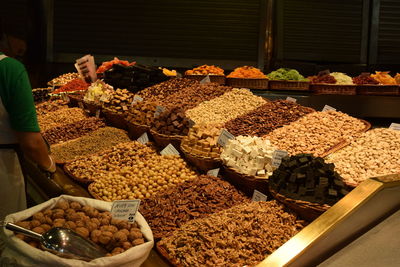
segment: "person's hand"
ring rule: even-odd
[[[42,167],[42,171],[43,170],[47,172],[52,173],[52,174],[56,172],[56,166],[55,162],[51,156],[49,155],[50,162],[51,162],[50,166],[46,167]]]

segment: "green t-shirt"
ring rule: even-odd
[[[38,132],[40,131],[37,119],[34,102],[32,94],[32,90],[26,70],[22,63],[12,58],[7,57],[0,61],[0,94],[1,100],[5,108],[9,115],[11,128],[16,131],[25,132]],[[0,56],[4,54],[0,52]]]

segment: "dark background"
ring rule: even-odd
[[[98,64],[115,56],[145,64],[171,67],[179,69],[187,68],[202,64],[216,64],[227,70],[243,65],[263,66],[266,72],[281,66],[297,68],[306,75],[311,75],[325,69],[345,72],[351,75],[355,75],[365,71],[383,70],[400,71],[400,0],[230,0],[202,0],[198,1],[176,0],[166,1],[158,0],[150,1],[140,0],[90,1],[44,0],[39,1],[17,0],[1,0],[0,14],[7,34],[25,40],[27,44],[27,50],[23,59],[31,75],[33,87],[44,86],[45,82],[54,76],[69,71],[74,71],[73,63],[75,59],[89,53],[94,55]]]

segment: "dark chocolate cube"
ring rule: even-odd
[[[338,196],[338,192],[334,189],[333,188],[329,188],[328,191],[328,195],[330,196],[337,197]]]

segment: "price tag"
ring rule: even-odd
[[[195,122],[191,119],[187,120],[189,121],[189,128],[193,127],[195,124]]]
[[[252,195],[252,200],[253,202],[266,201],[267,199],[267,195],[266,195],[262,193],[257,190],[254,190],[253,197]]]
[[[156,117],[160,116],[161,113],[165,111],[165,107],[161,106],[157,106],[154,114],[154,117]]]
[[[179,151],[177,151],[175,147],[171,144],[167,145],[160,153],[162,155],[179,155]]]
[[[67,94],[62,94],[62,99],[67,102],[71,101],[70,100]]]
[[[275,150],[273,154],[272,161],[272,165],[275,167],[279,167],[280,163],[281,165],[282,158],[286,157],[288,154],[288,152],[287,151],[279,150]]]
[[[201,84],[210,83],[211,82],[210,77],[209,75],[205,75],[207,76],[201,80],[200,83]]]
[[[396,123],[391,123],[390,127],[388,128],[395,130],[400,131],[400,124]]]
[[[207,173],[207,175],[211,176],[218,177],[218,175],[220,168],[216,168],[216,169],[209,170]]]
[[[135,221],[135,217],[140,205],[140,199],[136,199],[138,200],[122,200],[114,201],[112,205],[111,212],[112,218],[115,219],[122,220],[126,220],[132,223]]]
[[[225,146],[228,141],[228,140],[233,139],[236,137],[230,133],[225,129],[223,129],[219,137],[218,136],[218,140],[217,143],[221,145],[222,147],[226,147]]]
[[[286,100],[291,102],[296,103],[297,101],[297,99],[291,97],[287,97]]]
[[[336,111],[336,109],[328,105],[325,105],[323,109],[322,108],[322,112],[329,111]]]
[[[77,59],[75,65],[74,65],[80,75],[88,82],[95,82],[97,79],[96,68],[94,60],[94,57],[90,55],[85,55],[84,57]]]
[[[96,110],[95,116],[97,117],[95,118],[100,118],[100,113],[101,111],[100,110]]]
[[[137,140],[139,143],[144,144],[148,143],[149,142],[149,138],[148,137],[147,132],[146,132],[142,134]]]
[[[143,98],[137,95],[135,95],[131,104],[131,106],[132,106],[138,102],[142,102],[143,100]]]

